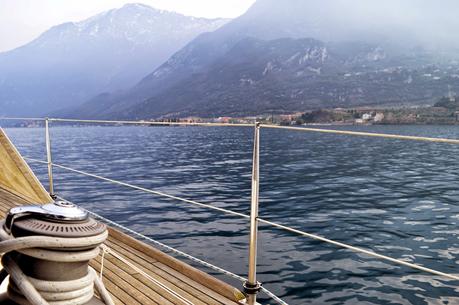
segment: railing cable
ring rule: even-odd
[[[73,119],[69,119],[49,118],[50,121],[58,122],[81,123],[104,124],[111,124],[134,125],[157,125],[164,126],[162,125],[185,126],[204,126],[227,127],[253,127],[253,124],[245,123],[230,123],[198,122],[178,122],[146,121],[133,121],[111,120],[91,120]]]
[[[83,171],[75,169],[65,166],[53,163],[52,162],[52,166],[63,169],[83,175],[105,181],[138,190],[160,196],[188,203],[190,204],[215,210],[236,216],[245,218],[249,218],[249,216],[245,214],[214,206],[183,198],[171,195],[161,192],[134,185],[116,180],[98,175],[93,174]],[[27,157],[23,158],[37,163],[47,164],[47,162]]]
[[[417,270],[444,277],[454,280],[459,280],[459,276],[454,275],[442,272],[398,259],[393,258],[367,250],[332,240],[313,234],[309,233],[296,229],[280,224],[267,220],[259,218],[259,222],[284,230],[313,239],[321,241],[326,243],[335,245],[339,247],[348,249],[357,252],[365,254],[369,256],[384,260],[386,260],[399,265],[403,265]]]
[[[274,129],[291,130],[296,131],[335,134],[356,136],[384,138],[417,141],[454,144],[459,144],[459,139],[438,138],[389,134],[352,131],[343,130],[327,129],[303,127],[274,125],[268,124],[262,124],[259,126],[263,128]],[[253,123],[231,123],[181,122],[170,122],[148,121],[98,120],[69,119],[55,118],[47,118],[51,122],[63,122],[76,123],[99,124],[110,124],[133,125],[157,125],[162,126],[166,125],[177,126],[196,126],[219,127],[253,127]],[[0,120],[36,121],[45,121],[45,118],[4,117],[0,117]]]
[[[296,229],[280,224],[262,218],[258,218],[259,222],[282,230],[291,232],[306,237],[327,243],[356,252],[365,254],[369,256],[388,261],[399,265],[403,265],[414,269],[454,280],[459,280],[459,276],[454,275],[442,272],[398,259],[393,258],[367,250],[329,239],[321,236]],[[52,164],[55,166],[88,176],[133,188],[139,190],[158,195],[162,194],[166,195],[166,197],[189,203],[196,204],[201,207],[217,210],[224,213],[245,218],[249,218],[249,216],[247,215],[222,208],[218,208],[208,204],[205,204],[175,196],[169,195],[159,192],[150,190],[140,187],[135,186],[115,180],[91,174],[81,171],[72,169],[68,167]],[[38,160],[30,158],[24,158],[32,161],[44,164],[48,164],[44,161]]]
[[[96,120],[74,119],[48,118],[28,118],[0,117],[0,120],[4,120],[29,121],[38,121],[61,122],[76,123],[95,124],[103,124],[136,125],[147,125],[170,126],[196,126],[219,127],[253,127],[253,124],[247,123],[229,123],[207,122],[179,122],[157,121],[152,121],[142,120],[138,121],[128,120]]]
[[[45,118],[39,118],[29,117],[31,118],[25,117],[0,117],[0,120],[15,121],[44,121],[47,119]]]
[[[459,144],[459,140],[456,139],[438,138],[415,136],[400,135],[390,134],[376,133],[362,132],[342,130],[311,128],[304,127],[284,126],[263,124],[260,126],[264,128],[275,129],[289,130],[296,131],[309,132],[324,133],[344,135],[358,136],[369,137],[374,137],[394,139],[407,140],[415,141],[434,142],[438,143]]]

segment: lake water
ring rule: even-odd
[[[261,217],[296,228],[449,273],[458,274],[459,252],[459,178],[459,146],[443,144],[262,129],[261,135],[260,212]],[[177,127],[64,127],[53,124],[51,131],[54,162],[148,188],[249,214],[253,130],[249,128]],[[259,281],[290,304],[459,304],[459,282],[425,274],[265,226],[261,224],[258,267]],[[200,258],[244,276],[247,270],[248,221],[176,201],[162,198],[55,168],[55,189],[63,197],[144,234]],[[364,126],[340,128],[377,132],[438,137],[459,138],[459,127],[429,126]],[[6,130],[23,155],[45,160],[44,129],[11,129]],[[46,184],[46,166],[31,163],[39,178]],[[241,283],[229,281],[239,287]]]

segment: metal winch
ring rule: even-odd
[[[101,283],[98,279],[94,270],[89,267],[89,261],[98,256],[100,244],[104,242],[108,233],[105,225],[89,217],[87,212],[70,203],[62,201],[57,201],[50,204],[15,207],[10,210],[0,230],[0,250],[3,254],[2,263],[5,269],[0,276],[0,280],[4,280],[7,272],[10,276],[7,293],[0,296],[0,305],[13,304],[29,305],[42,304],[33,300],[41,297],[47,304],[67,304],[96,305],[105,304],[94,297],[94,283],[99,291]]]

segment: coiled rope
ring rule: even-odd
[[[104,242],[108,235],[107,231],[97,235],[88,237],[68,238],[41,236],[14,237],[4,230],[4,221],[0,221],[0,252],[3,256],[2,261],[4,268],[0,274],[0,283],[10,274],[10,280],[8,288],[8,298],[21,305],[83,305],[93,298],[95,287],[106,305],[114,305],[112,299],[94,270],[88,266],[88,273],[80,279],[65,281],[47,281],[27,276],[16,262],[20,253],[39,259],[57,262],[81,262],[89,260],[98,256],[99,252],[98,246]],[[71,249],[92,247],[91,249],[76,251]]]

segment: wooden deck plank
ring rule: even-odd
[[[228,304],[228,299],[224,297],[210,289],[196,282],[187,282],[198,291],[201,291],[214,300],[219,302],[219,304]],[[183,282],[186,282],[190,280],[185,276],[186,275],[181,274],[173,269],[159,262],[155,262],[154,265],[165,272],[169,273],[170,275]]]
[[[122,256],[126,258],[133,264],[138,268],[150,276],[154,279],[160,282],[180,295],[199,305],[204,304],[201,302],[193,296],[186,294],[181,290],[177,287],[174,287],[167,279],[159,277],[134,261],[126,253],[121,251],[115,250],[117,254]],[[127,266],[129,270],[131,270],[133,276],[141,281],[145,281],[145,285],[151,286],[154,289],[164,293],[168,296],[168,293],[166,292],[156,284],[149,280],[143,275]],[[106,255],[106,259],[111,260],[115,263],[119,260],[109,254]],[[107,244],[110,248],[114,250],[113,245]]]
[[[108,242],[107,245],[108,246],[119,254],[127,258],[138,268],[153,278],[159,281],[169,288],[175,291],[182,296],[197,305],[213,304],[217,305],[222,304],[204,294],[201,294],[187,283],[181,281],[174,277],[173,277],[159,269],[154,265],[135,256],[126,251],[126,250],[119,247],[116,244]],[[141,280],[146,278],[144,275],[138,274],[135,276]],[[105,255],[109,257],[111,255]],[[188,279],[189,283],[191,281]]]
[[[197,304],[204,302],[204,304],[224,304],[228,300],[214,293],[208,288],[194,281],[190,281],[190,279],[185,277],[186,276],[177,277],[178,273],[173,273],[165,271],[164,268],[160,268],[160,266],[166,266],[154,260],[149,260],[149,257],[140,251],[127,248],[126,246],[115,239],[110,239],[107,245],[119,253],[123,253],[128,258],[136,265],[144,271],[148,273],[152,272],[173,285],[171,288],[175,286],[189,294],[199,297],[199,300],[195,300]]]
[[[0,188],[0,215],[3,219],[11,208],[19,205],[28,204],[26,200],[18,196]]]
[[[121,281],[119,279],[112,271],[107,269],[103,272],[105,273],[104,278],[104,284],[106,288],[110,294],[116,296],[122,303],[120,304],[138,305],[142,304],[138,300],[131,296],[131,291],[125,289],[131,289]],[[96,269],[100,269],[100,265],[96,262],[91,262],[91,266]],[[145,304],[156,304],[154,303],[142,303]]]
[[[104,262],[104,266],[103,277],[107,277],[107,279],[113,281],[115,276],[118,284],[122,283],[121,286],[124,290],[136,300],[144,304],[159,304],[172,305],[175,303],[168,300],[148,287],[144,286],[146,285],[134,277],[135,273],[128,266],[124,265],[117,265],[113,263],[108,259],[108,255],[105,255]],[[100,269],[100,256],[90,263],[96,266]],[[143,287],[142,291],[139,290],[139,287]],[[106,275],[106,271],[108,272]]]
[[[109,228],[110,235],[131,248],[137,250],[155,258],[156,260],[185,275],[190,279],[195,281],[213,290],[229,300],[227,304],[239,304],[234,299],[239,299],[242,294],[239,290],[211,276],[210,275],[192,267],[148,245],[116,230]]]
[[[21,156],[4,131],[0,127],[0,186],[5,189],[31,202],[34,202],[38,204],[42,204],[52,202],[51,198],[33,173],[28,165]]]
[[[129,266],[119,261],[115,258],[106,253],[105,258],[104,266],[106,263],[108,268],[115,270],[122,269],[121,273],[122,273],[126,276],[125,280],[133,282],[145,287],[144,294],[146,291],[150,297],[156,300],[160,300],[162,304],[175,304],[181,302],[177,298],[171,295],[166,293],[162,288],[155,284],[151,282],[146,280],[143,276]],[[96,259],[99,263],[100,257]]]

